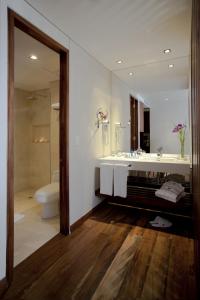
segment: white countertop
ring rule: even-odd
[[[114,155],[116,156],[110,156],[99,158],[97,161],[97,167],[99,167],[101,163],[105,162],[114,164],[123,163],[127,163],[131,166],[129,166],[130,170],[147,171],[160,172],[164,172],[181,174],[186,175],[190,174],[191,163],[188,155],[185,159],[181,159],[180,160],[179,155],[169,154],[164,154],[159,158],[158,159],[157,154],[153,153],[148,154],[146,153],[141,155],[137,158],[133,157],[126,157],[130,155],[128,154],[124,154],[120,156]]]

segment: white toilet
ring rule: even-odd
[[[39,202],[42,206],[42,218],[51,218],[57,216],[59,213],[59,172],[58,170],[53,172],[53,178],[52,183],[49,184],[41,188],[36,191],[34,196],[37,202]]]

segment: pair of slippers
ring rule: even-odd
[[[152,227],[167,228],[171,227],[172,226],[172,222],[170,222],[170,221],[159,216],[157,216],[154,220],[149,222],[150,223]]]

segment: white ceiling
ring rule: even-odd
[[[151,92],[146,95],[144,94],[145,99],[148,95],[149,106],[151,107],[153,103],[156,103],[161,102],[165,105],[172,105],[171,108],[174,109],[176,108],[174,107],[173,106],[173,102],[179,100],[185,99],[189,96],[188,94],[188,90],[184,89],[180,89],[182,90],[178,90],[174,91],[174,90],[169,91]],[[185,114],[189,113],[187,112],[189,111],[185,111]]]
[[[63,31],[68,36],[79,44],[104,65],[122,79],[134,89],[140,92],[147,92],[151,89],[174,89],[176,85],[179,87],[187,88],[189,71],[188,64],[188,55],[190,54],[191,6],[191,0],[55,0],[25,0],[31,5]],[[172,53],[167,55],[162,52],[167,48],[172,48]],[[168,63],[174,63],[174,68],[170,70],[168,68]],[[115,61],[122,58],[123,64],[118,65]],[[127,73],[134,71],[134,76],[130,77]]]
[[[187,89],[189,81],[189,56],[180,58],[170,59],[166,61],[159,61],[155,63],[145,64],[136,67],[132,67],[127,69],[123,69],[115,71],[116,75],[128,83],[128,85],[132,88],[134,92],[139,93],[143,98],[145,93],[146,94],[154,92],[175,90],[182,89]],[[169,68],[168,65],[172,63],[174,66],[174,68]],[[128,75],[132,71],[133,76]]]
[[[20,30],[15,27],[15,87],[18,88],[29,91],[44,89],[49,87],[49,82],[54,81],[59,79],[59,56],[58,54]],[[38,60],[32,60],[28,57],[32,54],[38,55]]]

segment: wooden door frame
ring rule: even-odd
[[[194,233],[195,233],[195,261],[196,275],[197,297],[199,300],[200,294],[200,184],[199,186],[200,178],[200,139],[199,130],[200,118],[199,114],[200,108],[200,48],[200,0],[192,0],[192,27],[191,50],[191,111],[192,151],[192,183],[193,205]]]
[[[69,51],[40,30],[10,9],[8,9],[8,144],[7,181],[7,242],[6,265],[6,278],[9,285],[11,283],[13,275],[14,239],[14,28],[16,27],[58,53],[60,57],[60,90],[59,94],[60,98],[60,123],[59,127],[60,147],[60,225],[60,232],[65,235],[69,234],[69,116]]]
[[[139,144],[138,137],[138,100],[131,95],[130,96],[130,139],[131,139],[130,143],[131,151],[134,150],[138,150],[134,148],[138,148]],[[134,112],[134,122],[137,123],[136,129],[133,123],[133,115],[132,110],[133,112],[132,106],[135,105],[136,105],[136,110]],[[136,138],[137,139],[133,140],[133,136],[134,134],[134,137],[137,132]]]

